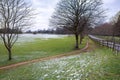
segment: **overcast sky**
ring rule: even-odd
[[[54,11],[54,9],[56,6],[56,4],[61,0],[28,0],[32,3],[32,7],[36,10],[34,12],[38,14],[34,17],[34,24],[31,29],[34,30],[41,29],[45,29],[49,28],[49,20],[51,16]],[[104,5],[102,6],[106,9],[108,9],[107,12],[107,17],[108,15],[107,20],[109,20],[109,18],[110,18],[116,14],[120,9],[120,0],[103,0]]]

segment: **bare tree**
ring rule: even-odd
[[[111,18],[111,22],[110,22],[113,26],[113,38],[115,35],[119,36],[120,34],[120,26],[119,28],[120,24],[120,10],[115,16]]]
[[[115,22],[114,27],[114,31],[116,35],[120,37],[120,15],[119,13],[117,20],[117,22]]]
[[[112,27],[113,34],[112,32],[113,36],[112,34],[112,40],[114,44],[113,47],[113,51],[115,47],[115,43],[120,43],[120,11],[118,12],[117,13],[114,17],[111,18],[111,22],[110,23],[112,24],[113,28]],[[117,36],[119,38],[114,38]]]
[[[118,41],[120,45],[120,15],[119,15],[117,23],[115,24],[116,26],[117,32],[119,39]]]
[[[19,33],[18,32],[22,30],[24,27],[28,25],[28,19],[31,15],[30,14],[31,10],[28,4],[24,2],[26,1],[23,0],[0,0],[0,29],[1,29],[5,30],[3,31],[2,32],[0,35],[8,52],[9,58],[10,61],[12,58],[12,48],[15,43],[17,40],[19,35],[18,35]],[[12,31],[9,31],[10,30]]]
[[[82,34],[83,31],[86,25],[87,27],[90,22],[90,24],[94,23],[92,21],[95,19],[96,15],[98,18],[98,16],[101,12],[101,8],[102,2],[101,0],[61,0],[58,4],[56,8],[56,10],[53,15],[50,21],[50,26],[61,27],[65,28],[72,32],[75,36],[76,42],[75,48],[78,49],[79,47],[79,42],[78,44],[79,38],[79,34]]]

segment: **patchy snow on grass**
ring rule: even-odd
[[[20,34],[20,35],[17,42],[31,42],[35,40],[36,39],[40,39],[47,40],[53,38],[51,39],[56,38],[62,38],[66,36],[69,36],[67,35],[63,35],[49,34],[35,34],[37,35],[31,34]]]
[[[65,58],[56,59],[48,61],[45,61],[41,63],[42,62],[38,63],[35,63],[32,65],[33,71],[34,72],[41,70],[42,70],[43,73],[42,74],[38,73],[35,74],[37,75],[41,75],[39,79],[41,79],[45,80],[49,78],[50,79],[54,78],[58,80],[58,79],[63,80],[61,79],[71,80],[69,79],[74,80],[79,80],[85,77],[86,77],[93,71],[94,67],[95,66],[99,65],[101,63],[101,59],[98,59],[93,56],[89,57],[89,56],[80,57],[82,56],[78,55],[77,56],[63,57]]]
[[[95,77],[93,76],[95,75],[91,76],[92,73],[93,75],[95,71],[97,74],[98,75],[103,75],[102,72],[103,71],[98,71],[98,70],[101,65],[102,60],[106,58],[107,57],[96,57],[99,55],[88,55],[91,53],[86,53],[84,54],[78,55],[66,57],[61,58],[57,59],[53,59],[48,61],[38,62],[34,63],[24,66],[21,67],[13,70],[10,71],[12,72],[9,72],[5,78],[7,79],[14,80],[19,80],[21,78],[25,80],[25,79],[40,80],[87,80],[87,78],[91,78],[91,80],[93,79],[90,77]],[[15,74],[15,73],[17,73],[16,77]]]

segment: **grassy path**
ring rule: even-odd
[[[85,47],[79,50],[77,50],[70,52],[58,55],[48,57],[44,58],[36,59],[22,62],[18,62],[18,63],[5,66],[1,67],[0,66],[0,70],[9,69],[20,66],[31,63],[42,61],[48,60],[52,59],[59,58],[67,56],[76,55],[82,53],[80,52],[85,52],[87,50],[89,43],[87,42]]]
[[[29,42],[26,41],[22,42],[17,42],[13,48],[12,51],[12,58],[14,58],[10,61],[8,61],[8,56],[7,52],[5,48],[1,42],[0,40],[0,67],[6,66],[8,65],[15,64],[21,62],[28,61],[32,60],[37,59],[48,57],[62,54],[67,53],[74,51],[74,47],[75,41],[74,36],[67,36],[62,38],[48,39],[34,38],[34,40]],[[87,37],[86,37],[83,42],[83,44],[79,46],[80,48],[81,49],[85,47],[87,41]],[[22,38],[22,40],[27,40],[23,38]]]
[[[89,45],[86,50],[82,50],[86,52],[82,52],[81,50],[81,55],[79,49],[78,55],[75,55],[74,56],[74,52],[77,54],[77,51],[74,51],[73,51],[73,55],[70,56],[64,55],[66,57],[61,56],[61,59],[59,56],[55,58],[56,57],[52,57],[55,59],[50,58],[50,60],[47,60],[35,62],[28,64],[20,66],[15,68],[9,69],[0,70],[0,80],[120,80],[120,55],[114,55],[111,50],[105,47],[97,45],[97,44],[90,40],[89,41]],[[67,54],[72,54],[72,52],[71,52]]]

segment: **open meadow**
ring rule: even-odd
[[[0,0],[0,80],[120,80],[120,0]]]
[[[105,47],[101,47],[90,40],[89,43],[89,48],[87,52],[84,52],[80,54],[72,56],[65,57],[53,59],[45,61],[33,63],[26,65],[22,66],[7,70],[1,70],[0,73],[0,80],[119,80],[120,78],[120,55],[116,56],[117,55],[113,54],[111,50]]]
[[[73,36],[63,35],[56,35],[40,34],[35,35],[31,34],[24,34],[23,36],[22,34],[13,48],[12,50],[13,50],[12,54],[13,58],[11,61],[8,61],[8,56],[7,52],[5,48],[1,42],[0,40],[0,66],[3,66],[19,62],[35,59],[51,56],[57,55],[59,54],[63,54],[74,50],[74,46],[75,42],[74,40],[75,40]],[[82,48],[85,46],[86,42],[85,40],[82,45],[79,46]]]

